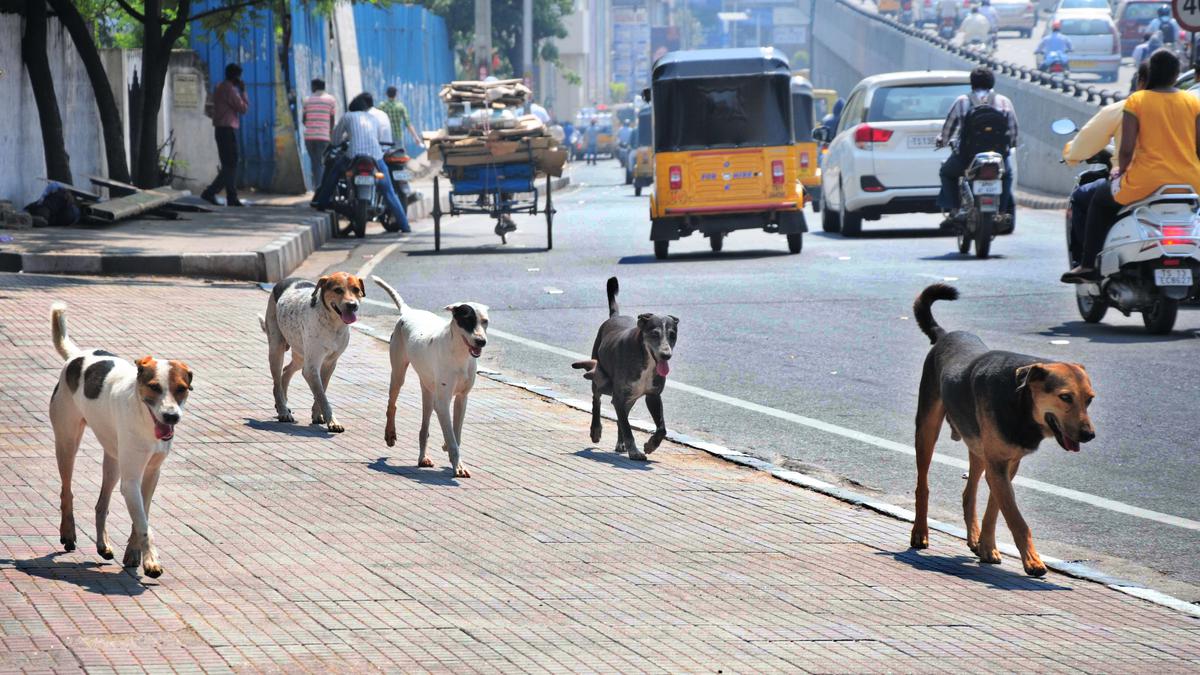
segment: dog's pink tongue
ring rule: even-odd
[[[156,421],[155,422],[155,433],[156,439],[161,440],[169,438],[173,435],[173,427],[169,425]]]
[[[357,319],[357,316],[355,312],[344,311],[340,315],[342,321],[347,325],[355,323]]]
[[[660,376],[664,378],[668,376],[670,369],[668,361],[661,361],[661,360],[656,363],[656,373]]]

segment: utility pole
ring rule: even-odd
[[[533,72],[533,0],[523,0],[522,50],[522,60],[523,76],[527,81],[528,86],[532,84]]]
[[[474,65],[477,73],[470,73],[471,78],[477,76],[479,67],[485,65],[489,76],[492,68],[491,9],[491,0],[475,0],[475,16]]]

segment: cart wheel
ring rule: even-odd
[[[552,198],[551,177],[547,175],[546,184],[546,202],[545,211],[547,230],[547,251],[552,250],[553,246],[553,216],[555,211],[553,205]]]
[[[432,215],[434,222],[435,246],[435,251],[440,251],[440,224],[441,216],[439,180],[436,175],[433,180],[433,202]]]

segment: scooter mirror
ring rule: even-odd
[[[1054,121],[1051,125],[1051,130],[1058,135],[1069,135],[1075,133],[1078,129],[1077,125],[1072,120],[1065,118]]]

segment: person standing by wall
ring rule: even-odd
[[[397,100],[398,92],[396,86],[389,86],[386,90],[387,101],[378,106],[388,117],[394,142],[403,143],[404,133],[407,130],[416,142],[418,147],[425,147],[422,139],[411,122],[407,109],[403,103]]]
[[[240,126],[240,116],[248,111],[249,102],[245,92],[245,84],[241,77],[243,70],[239,64],[231,63],[226,66],[225,79],[216,88],[213,95],[213,112],[212,116],[220,166],[218,173],[213,182],[201,193],[201,198],[210,203],[216,205],[215,195],[224,188],[226,194],[226,205],[238,207],[243,206],[237,196],[237,178],[238,148],[237,131]]]
[[[324,154],[330,144],[330,135],[334,125],[337,105],[336,99],[325,91],[325,82],[319,78],[311,80],[312,94],[304,100],[302,118],[304,129],[304,138],[306,150],[309,157],[314,192],[321,183],[324,171]]]

